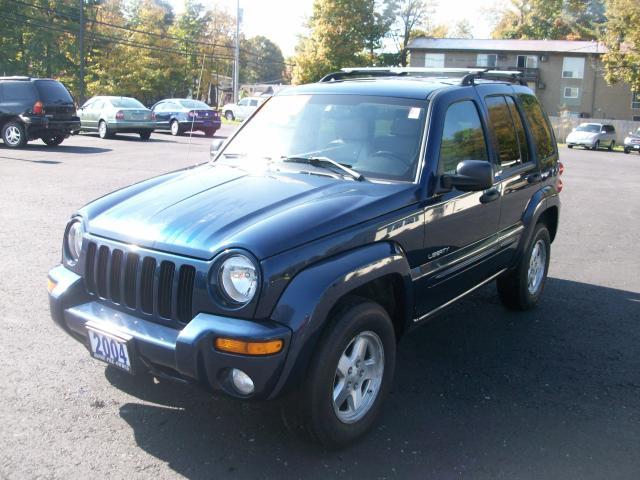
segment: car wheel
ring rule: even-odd
[[[227,120],[232,121],[235,119],[234,115],[232,111],[228,110],[229,111],[226,111],[224,115]]]
[[[629,150],[630,149],[624,148],[624,152],[625,154],[629,154],[630,153]]]
[[[204,132],[206,137],[214,137],[215,134],[217,130],[215,129],[206,129]]]
[[[99,124],[98,125],[98,130],[99,136],[101,139],[105,139],[113,137],[113,132],[108,128],[107,124],[104,120],[100,120]]]
[[[170,130],[172,135],[174,136],[178,136],[182,134],[179,124],[177,120],[173,120],[170,125]]]
[[[592,150],[596,150],[598,149],[600,145],[600,141],[598,141],[600,140],[596,141],[594,145],[592,146]]]
[[[12,148],[19,148],[25,146],[27,143],[27,138],[25,129],[23,125],[18,121],[10,121],[5,124],[2,129],[2,137],[4,142],[7,147]]]
[[[613,150],[615,146],[615,141],[612,141],[609,146],[608,149],[609,151],[613,151]]]
[[[143,131],[139,132],[140,139],[143,140],[149,140],[149,139],[151,135],[152,131],[148,130],[147,131]]]
[[[568,148],[571,149],[573,148],[573,145],[567,145]]]
[[[288,427],[292,428],[328,448],[336,448],[353,442],[365,433],[374,423],[381,411],[383,403],[391,386],[394,372],[396,343],[394,329],[388,313],[378,304],[365,299],[355,298],[333,317],[318,345],[310,365],[304,377],[304,382],[283,409],[283,416]]]
[[[42,137],[41,138],[42,140],[46,145],[51,146],[55,146],[59,145],[64,141],[65,137],[61,135],[54,135],[56,136]]]
[[[527,310],[535,307],[543,291],[548,271],[550,256],[550,236],[547,227],[543,222],[536,225],[532,239],[515,269],[511,272],[498,278],[497,285],[500,300],[506,307],[516,310]]]

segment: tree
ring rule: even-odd
[[[452,35],[455,38],[462,38],[469,39],[473,38],[473,35],[471,23],[466,19],[460,19],[455,25]]]
[[[400,64],[406,67],[408,58],[408,44],[412,38],[416,36],[414,31],[419,30],[426,36],[429,36],[433,26],[429,19],[434,15],[437,5],[437,0],[395,0],[395,14],[396,20],[392,29],[392,36],[399,52]]]
[[[370,0],[315,0],[313,6],[313,12],[308,23],[309,35],[301,37],[296,48],[295,65],[293,72],[293,83],[305,83],[317,80],[327,73],[348,66],[357,65],[361,62],[362,54],[366,47],[371,45],[372,36],[371,30],[376,27],[375,13]]]
[[[501,15],[492,34],[493,38],[532,39],[557,39],[592,40],[598,37],[598,29],[604,20],[604,5],[602,0],[511,0]]]
[[[247,39],[241,39],[241,58],[240,83],[282,82],[284,66],[284,58],[280,49],[277,45],[267,38],[263,36],[257,36]]]
[[[604,56],[605,77],[609,83],[621,81],[628,83],[636,94],[640,93],[640,30],[638,26],[640,22],[640,4],[635,0],[607,0],[607,20],[605,24],[605,33],[602,37],[609,51]]]

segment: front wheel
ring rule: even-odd
[[[355,298],[338,312],[327,327],[302,384],[290,403],[284,407],[283,413],[287,423],[326,447],[334,448],[350,444],[364,434],[375,423],[392,383],[395,364],[395,334],[391,320],[385,309],[378,304],[364,299]]]
[[[113,136],[113,132],[108,128],[107,124],[104,120],[100,120],[99,124],[98,125],[98,129],[99,137],[102,139],[112,138]]]
[[[4,142],[7,147],[12,148],[21,148],[27,144],[27,138],[25,129],[23,125],[18,121],[9,121],[3,126],[2,131],[2,137]]]
[[[57,146],[61,144],[64,141],[65,137],[61,135],[53,135],[55,136],[43,137],[42,136],[42,140],[46,145],[51,146]]]
[[[568,148],[571,149],[573,148],[573,145],[567,145]]]
[[[497,285],[499,296],[502,303],[507,307],[514,310],[527,310],[535,307],[543,291],[548,271],[550,256],[550,236],[547,227],[544,223],[538,223],[535,228],[533,236],[515,270],[498,278]]]
[[[630,153],[629,149],[625,148],[624,147],[624,152],[625,154],[629,154]]]
[[[226,111],[224,115],[227,120],[232,121],[235,119],[234,115],[232,111],[228,110],[229,111]]]
[[[592,150],[598,150],[598,149],[600,145],[600,141],[598,141],[600,140],[596,141],[594,145],[592,146]]]
[[[170,130],[172,135],[174,136],[178,136],[182,134],[182,133],[181,129],[177,120],[173,120],[170,125]]]

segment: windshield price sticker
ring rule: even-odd
[[[421,114],[422,108],[417,107],[412,107],[409,111],[407,119],[419,119]]]

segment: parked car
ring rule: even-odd
[[[627,154],[631,151],[636,151],[640,153],[640,128],[638,128],[635,133],[630,131],[628,135],[624,140],[624,153]]]
[[[80,121],[76,114],[73,98],[63,84],[55,80],[16,76],[11,77],[0,77],[0,131],[4,144],[10,148],[19,148],[25,146],[29,140],[42,139],[44,143],[50,146],[56,146],[62,143],[71,134],[80,131]]]
[[[247,97],[242,99],[236,104],[227,104],[222,107],[222,112],[227,120],[239,120],[241,121],[249,117],[268,97]]]
[[[519,311],[533,308],[541,299],[558,225],[562,168],[550,123],[533,92],[525,86],[479,78],[406,78],[407,69],[373,70],[390,78],[359,79],[368,69],[330,76],[339,79],[292,88],[271,98],[231,139],[213,149],[216,158],[207,164],[159,176],[99,198],[73,214],[64,231],[61,263],[47,274],[52,320],[87,347],[92,356],[130,373],[149,372],[161,377],[200,383],[239,399],[272,399],[289,396],[283,412],[288,421],[327,446],[346,445],[365,433],[373,424],[393,383],[397,341],[482,285],[496,279],[499,297],[506,306]]]
[[[155,123],[152,112],[140,102],[134,98],[117,96],[95,96],[88,100],[78,111],[83,131],[97,131],[101,139],[112,138],[118,133],[138,133],[142,140],[148,140],[155,128]]]
[[[612,125],[596,123],[582,123],[577,127],[567,136],[566,141],[568,148],[572,148],[575,146],[581,146],[595,150],[606,145],[610,151],[614,149],[616,134],[615,129]]]
[[[157,103],[152,107],[156,120],[156,128],[159,130],[169,130],[173,136],[180,135],[186,131],[200,131],[204,132],[206,136],[213,137],[221,125],[221,120],[217,111],[201,101],[190,99],[166,99]]]

